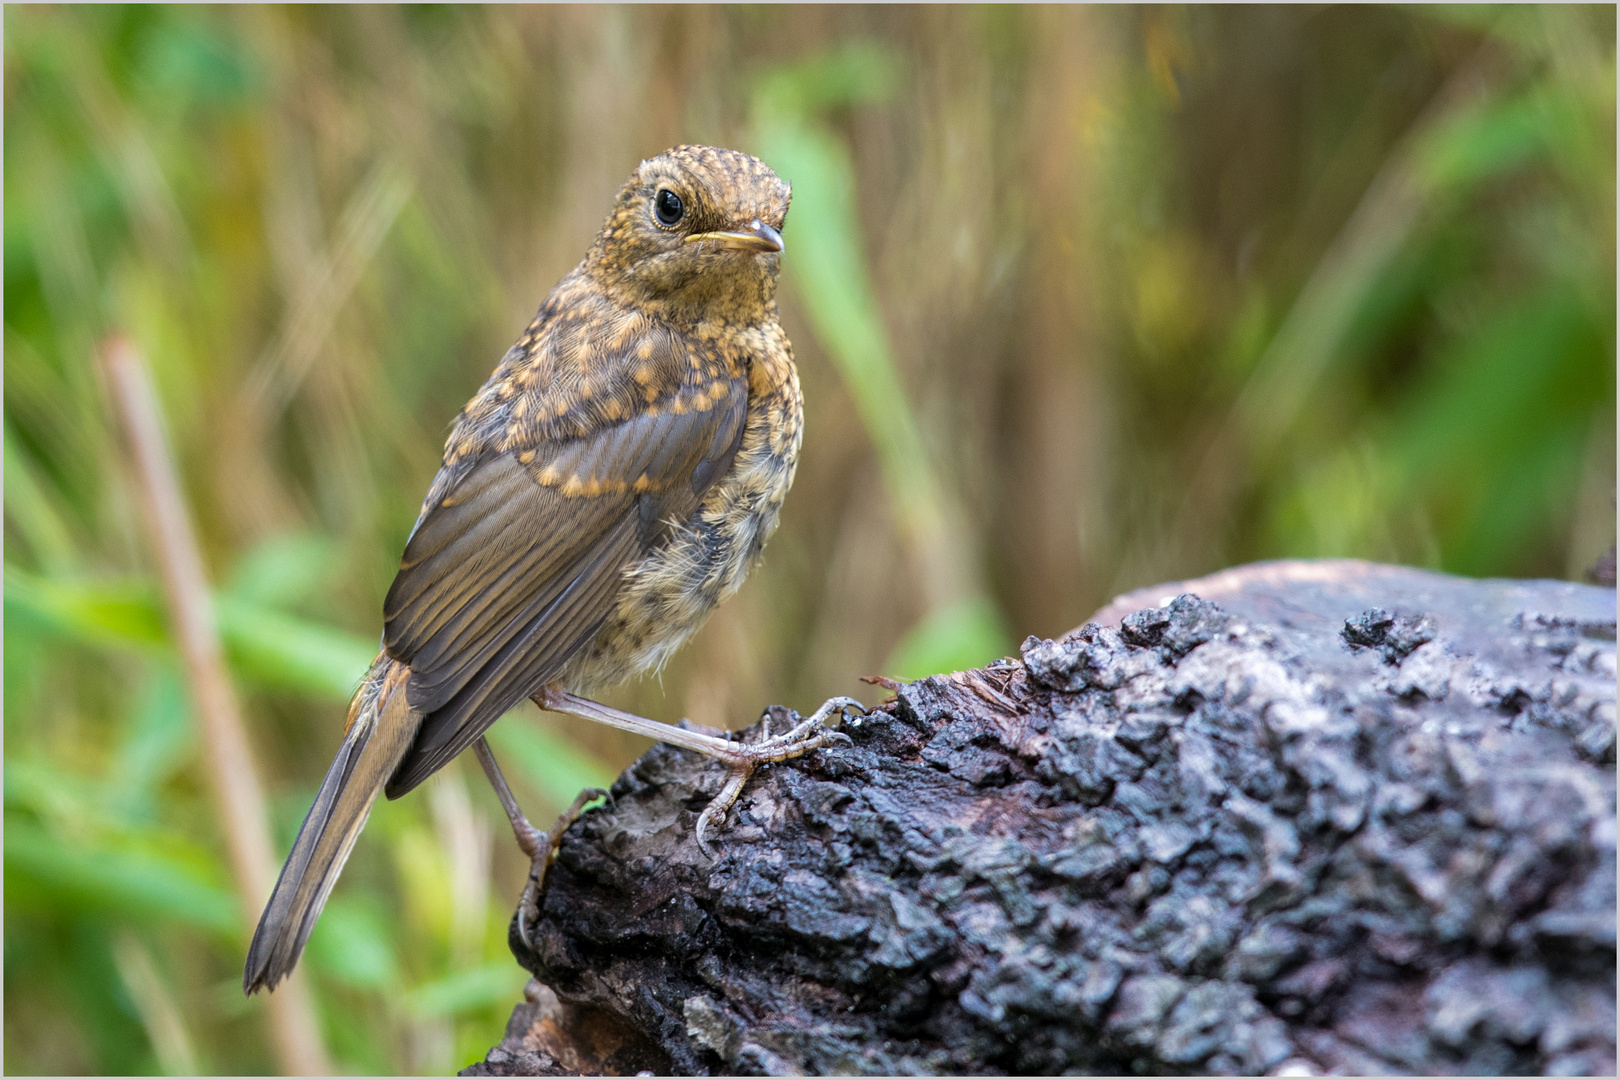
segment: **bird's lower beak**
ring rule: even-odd
[[[734,231],[718,231],[695,234],[686,238],[685,243],[713,242],[724,248],[759,253],[781,253],[786,246],[778,230],[756,219],[746,229]]]

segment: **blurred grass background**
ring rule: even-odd
[[[665,673],[610,698],[654,717],[742,727],[772,701],[808,708],[871,673],[918,675],[1006,654],[1025,633],[1060,634],[1120,591],[1266,556],[1363,556],[1477,575],[1576,577],[1613,540],[1615,461],[1615,16],[1613,8],[424,8],[6,7],[4,18],[5,1068],[24,1073],[264,1072],[272,1062],[260,1013],[238,988],[246,937],[197,756],[193,721],[121,445],[91,356],[105,333],[124,328],[148,356],[217,593],[218,615],[285,851],[337,743],[347,696],[378,640],[380,605],[452,417],[589,241],[636,161],[682,140],[757,152],[795,185],[781,304],[806,391],[808,435],[796,485],[763,566]],[[451,1072],[492,1046],[524,982],[503,941],[525,868],[478,769],[460,761],[415,796],[378,807],[305,957],[326,1043],[341,1067],[358,1072]],[[645,744],[527,708],[492,733],[536,822],[615,773]]]

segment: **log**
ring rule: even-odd
[[[569,829],[547,886],[534,950],[512,937],[514,955],[535,977],[501,1044],[465,1075],[567,1074],[1358,1073],[1615,1073],[1615,591],[1562,581],[1471,581],[1408,568],[1336,560],[1258,564],[1124,596],[1060,640],[1026,640],[1019,658],[899,685],[892,700],[846,730],[854,744],[759,771],[744,792],[710,862],[695,847],[692,823],[724,778],[716,762],[660,744],[618,778],[611,801]]]

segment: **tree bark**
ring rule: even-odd
[[[1021,658],[906,684],[876,713],[846,728],[855,744],[761,770],[747,786],[710,862],[697,851],[691,826],[724,777],[716,762],[660,744],[619,777],[611,805],[587,813],[567,834],[544,897],[536,949],[513,948],[534,979],[501,1044],[467,1074],[656,1073],[1613,1073],[1615,1069],[1615,591],[1554,581],[1473,581],[1399,567],[1341,561],[1258,564],[1125,596],[1058,641],[1026,640]]]

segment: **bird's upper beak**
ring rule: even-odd
[[[718,231],[695,234],[686,238],[685,243],[711,241],[724,248],[759,253],[781,253],[786,246],[778,230],[755,218],[745,229],[733,231]]]

